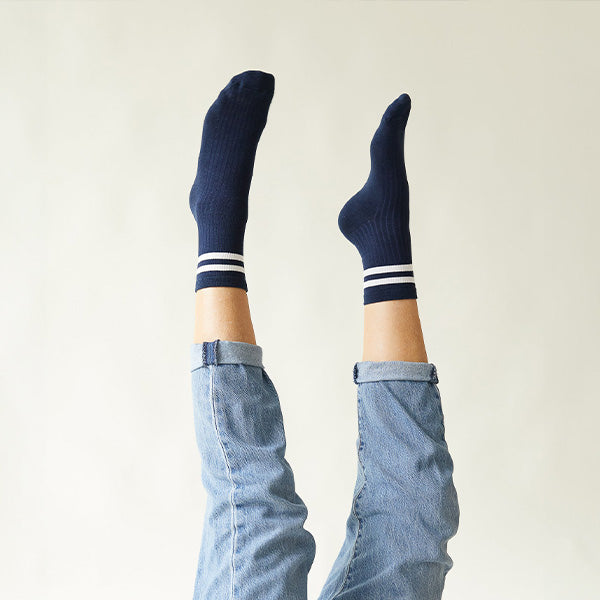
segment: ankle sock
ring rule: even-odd
[[[195,290],[207,287],[236,287],[248,290],[244,269],[243,249],[245,229],[248,216],[248,195],[253,172],[256,149],[267,119],[268,110],[274,93],[274,76],[260,71],[246,71],[233,77],[209,109],[204,121],[197,173],[189,198],[190,207],[198,226],[198,261]]]
[[[409,192],[404,159],[404,142],[405,128],[411,108],[410,96],[403,94],[390,105],[385,112],[370,145],[371,170],[364,187],[346,203],[339,214],[338,225],[343,234],[359,250],[364,270],[364,304],[397,299],[417,298],[412,262],[411,241],[409,227]]]

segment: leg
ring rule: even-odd
[[[365,188],[349,201],[340,214],[340,228],[357,247],[363,260],[365,300],[363,360],[354,366],[354,380],[358,387],[358,474],[344,542],[320,597],[321,600],[437,600],[441,597],[446,574],[453,564],[447,550],[447,540],[457,532],[459,514],[457,496],[452,479],[453,465],[444,436],[444,425],[436,367],[428,362],[418,314],[408,227],[408,190],[405,178],[403,151],[404,130],[410,106],[407,96],[401,96],[387,111],[371,145],[372,171]]]
[[[373,303],[365,305],[364,312],[363,361],[404,361],[427,362],[427,356],[418,311],[416,299],[406,299]]]
[[[202,460],[202,478],[207,494],[207,503],[193,600],[306,600],[307,575],[315,555],[314,539],[303,527],[307,514],[306,507],[295,491],[293,473],[285,457],[285,435],[278,395],[262,363],[262,349],[257,345],[251,320],[243,264],[243,240],[247,211],[247,197],[256,149],[272,93],[272,76],[257,72],[247,72],[233,78],[210,109],[205,121],[197,176],[190,197],[190,206],[198,224],[199,236],[199,262],[196,281],[196,317],[191,355],[192,385],[197,442]]]
[[[252,344],[257,344],[251,319],[247,293],[239,288],[217,287],[201,288],[196,292],[194,342],[198,343],[219,339],[244,342]]]

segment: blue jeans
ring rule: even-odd
[[[308,509],[296,493],[292,470],[285,458],[285,436],[278,394],[262,363],[262,347],[246,343],[216,340],[191,346],[191,363],[196,437],[202,460],[202,479],[207,492],[207,504],[193,600],[307,600],[307,576],[315,555],[315,540],[304,527]],[[453,563],[447,552],[447,541],[457,532],[459,513],[457,494],[452,480],[453,464],[444,436],[444,424],[436,368],[432,363],[391,362],[359,362],[354,365],[354,380],[358,387],[358,474],[345,539],[318,600],[433,600],[441,597],[446,575]]]

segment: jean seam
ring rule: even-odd
[[[441,397],[438,386],[432,380],[431,384],[437,401],[436,404],[436,411],[441,424],[441,441],[436,442],[443,447],[445,446],[447,452],[447,445],[445,441],[443,417],[443,410],[441,406]],[[437,531],[441,531],[443,523],[441,511],[444,501],[443,489],[442,486],[438,486],[437,491],[437,498],[438,502],[437,506],[441,508],[437,512],[437,516],[436,523]],[[442,585],[444,583],[447,571],[445,564],[443,567]],[[447,540],[443,550],[447,555]]]
[[[215,365],[209,365],[210,379],[210,394],[213,420],[213,424],[226,466],[228,478],[231,485],[229,497],[229,501],[231,509],[232,535],[231,562],[231,581],[230,596],[231,600],[235,600],[235,558],[237,547],[237,518],[235,502],[235,485],[233,479],[231,466],[221,434],[218,422],[215,402],[214,383]]]
[[[357,452],[358,462],[363,474],[363,483],[355,495],[352,504],[352,513],[355,517],[358,523],[357,532],[353,548],[352,556],[349,560],[344,574],[344,578],[338,589],[330,599],[335,600],[344,590],[349,581],[353,563],[357,555],[358,543],[361,536],[363,523],[358,514],[357,507],[358,502],[366,486],[367,481],[365,468],[361,458],[361,453],[364,447],[364,440],[362,434],[362,427],[361,404],[360,394],[357,394],[358,420],[358,438],[359,442]]]

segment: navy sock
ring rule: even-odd
[[[268,110],[274,93],[274,76],[260,71],[246,71],[233,77],[209,109],[204,121],[197,173],[190,195],[190,207],[198,226],[198,264],[195,290],[210,287],[236,287],[248,290],[244,270],[243,248],[245,229],[248,216],[248,195],[253,172],[256,149],[267,119]]]
[[[411,105],[410,97],[404,93],[390,105],[385,112],[370,145],[371,171],[364,187],[346,203],[339,214],[338,225],[345,237],[356,246],[362,259],[364,274],[364,304],[397,299],[417,298],[412,262],[411,241],[409,227],[409,191],[404,160],[404,136]]]

